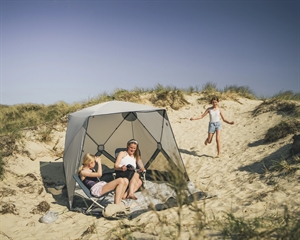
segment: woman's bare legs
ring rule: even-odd
[[[217,157],[220,157],[221,153],[220,154],[221,150],[221,144],[220,140],[221,134],[221,130],[216,130],[216,136],[217,150],[218,154]]]
[[[118,178],[114,180],[110,182],[109,182],[103,186],[102,190],[102,194],[103,194],[110,191],[115,190],[115,195],[114,202],[115,204],[119,204],[121,203],[122,197],[128,186],[129,182],[127,178]]]
[[[142,183],[142,182],[138,173],[134,173],[134,174],[129,183],[129,186],[127,198],[133,199],[135,200],[137,199],[135,195],[133,194],[141,187]]]

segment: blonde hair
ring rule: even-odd
[[[138,142],[134,139],[132,139],[128,141],[127,144],[127,149],[128,151],[128,147],[132,144],[135,144],[136,146],[136,151],[134,152],[134,156],[136,160],[136,161],[140,160],[141,156],[140,153],[139,146]]]
[[[88,153],[86,154],[85,154],[82,160],[82,164],[79,168],[78,173],[79,175],[81,171],[82,171],[83,167],[87,166],[93,162],[95,162],[95,155]]]

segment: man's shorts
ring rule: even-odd
[[[220,130],[222,129],[222,125],[220,121],[216,122],[209,122],[208,129],[208,133],[215,133],[216,130]]]

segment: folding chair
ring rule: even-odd
[[[81,180],[77,173],[76,173],[72,175],[74,176],[73,177],[81,189],[83,191],[75,191],[75,194],[83,198],[83,199],[87,206],[88,206],[84,199],[87,199],[92,201],[92,203],[88,208],[85,213],[89,213],[92,209],[93,206],[96,205],[102,209],[102,210],[106,208],[100,203],[105,199],[105,195],[106,196],[112,192],[114,191],[110,191],[101,195],[100,197],[95,197],[91,195],[90,191],[84,184]]]
[[[143,186],[146,187],[146,170],[143,170],[142,173],[141,180],[142,178]],[[121,151],[125,151],[128,149],[124,148],[117,148],[115,151],[115,157],[116,159],[118,155]],[[116,174],[117,173],[113,173],[113,176],[115,180]],[[136,171],[137,173],[137,170]]]

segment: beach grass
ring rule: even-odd
[[[0,151],[0,180],[4,179],[3,178],[4,172],[5,163],[2,156],[2,154]]]
[[[170,177],[168,181],[171,187],[176,192],[175,202],[172,203],[172,210],[162,213],[154,208],[152,209],[151,222],[156,221],[155,229],[147,229],[147,225],[144,223],[132,225],[127,221],[121,221],[118,228],[111,229],[112,239],[135,239],[136,234],[144,233],[152,235],[153,239],[211,239],[237,239],[285,239],[289,240],[300,239],[300,212],[291,211],[286,205],[283,211],[271,214],[263,213],[259,216],[255,217],[237,216],[229,212],[224,212],[223,217],[208,219],[205,206],[207,200],[189,199],[190,194],[187,190],[182,174],[175,171]],[[283,169],[289,168],[289,164],[282,163],[281,166],[274,164],[274,171],[281,173]],[[183,213],[187,207],[190,211],[188,216]],[[208,231],[212,233],[213,231],[213,235],[207,235]],[[296,162],[300,166],[299,161]]]
[[[72,104],[68,104],[62,101],[50,105],[27,103],[29,104],[4,105],[0,105],[0,136],[15,132],[27,127],[31,127],[62,118],[68,114],[93,105],[112,100],[126,101],[140,103],[142,94],[150,95],[150,101],[157,106],[165,107],[168,106],[177,110],[183,106],[189,104],[185,98],[185,94],[197,93],[204,95],[208,100],[213,95],[220,95],[220,100],[229,99],[235,99],[237,96],[252,99],[256,97],[249,88],[250,87],[227,86],[222,90],[218,90],[215,83],[207,83],[202,86],[202,90],[198,86],[185,89],[180,89],[173,86],[164,86],[158,83],[153,89],[135,88],[133,90],[117,89],[110,95],[105,92],[94,97],[81,102],[76,102]]]
[[[88,99],[86,101],[69,104],[61,101],[51,105],[35,104],[0,105],[0,178],[2,178],[5,170],[5,158],[17,151],[15,143],[23,138],[22,131],[28,129],[38,130],[39,140],[43,142],[51,141],[53,128],[58,123],[66,125],[68,114],[99,103],[115,100],[141,103],[145,97],[152,104],[159,107],[166,107],[177,110],[190,104],[186,99],[186,94],[199,94],[199,101],[209,101],[212,96],[217,96],[222,100],[230,99],[239,102],[239,98],[258,99],[249,87],[227,86],[223,89],[218,89],[215,83],[206,83],[201,88],[197,86],[181,89],[171,86],[156,85],[153,89],[136,88],[132,90],[117,89],[110,95],[106,93],[100,94],[96,97]],[[181,239],[184,232],[189,232],[188,239],[200,239],[205,238],[207,230],[213,230],[220,239],[300,239],[300,213],[287,208],[282,212],[270,215],[263,214],[254,218],[249,218],[237,216],[229,212],[225,212],[222,218],[208,220],[205,205],[205,200],[199,201],[189,201],[181,173],[174,173],[169,180],[177,196],[172,215],[159,213],[154,209],[152,210],[157,220],[156,229],[151,229],[153,235],[161,239]],[[284,117],[279,124],[269,129],[265,135],[264,142],[274,142],[290,134],[300,133],[300,109],[299,105],[300,93],[287,92],[280,92],[268,99],[263,99],[261,104],[252,111],[253,117],[270,112],[276,112]],[[273,175],[278,172],[278,178],[287,178],[300,168],[299,158],[295,157],[274,162],[270,167]],[[119,229],[115,229],[112,233],[116,239],[134,239],[134,232],[146,232],[145,223],[137,224],[133,226],[121,220]],[[92,223],[82,235],[95,234],[101,237],[97,231],[96,226]],[[184,208],[189,208],[193,214],[188,224],[185,220]],[[278,186],[274,184],[274,191],[278,190]],[[13,206],[7,206],[4,210],[9,208],[13,210]]]
[[[133,90],[117,89],[110,95],[105,92],[81,102],[76,102],[72,104],[68,104],[62,101],[50,105],[27,103],[29,104],[18,104],[10,106],[4,105],[0,105],[0,150],[3,156],[9,155],[14,148],[14,142],[22,137],[21,131],[25,129],[38,129],[41,142],[48,142],[52,139],[51,135],[53,127],[57,122],[67,125],[67,117],[70,113],[104,102],[113,100],[143,103],[143,99],[145,99],[155,106],[178,110],[190,104],[186,99],[186,95],[194,93],[200,96],[198,102],[209,102],[212,97],[218,97],[220,101],[225,100],[233,100],[239,102],[238,98],[257,99],[253,91],[247,86],[239,86],[235,85],[227,86],[223,89],[218,89],[215,83],[208,82],[199,87],[199,86],[180,89],[174,86],[165,86],[158,84],[151,88],[134,88]],[[269,129],[264,138],[264,142],[272,142],[284,137],[289,134],[297,132],[299,128],[300,106],[298,102],[300,94],[288,91],[277,93],[269,99],[265,99],[253,112],[253,116],[272,111],[276,111],[287,116],[279,125]],[[6,142],[8,146],[4,146]]]

